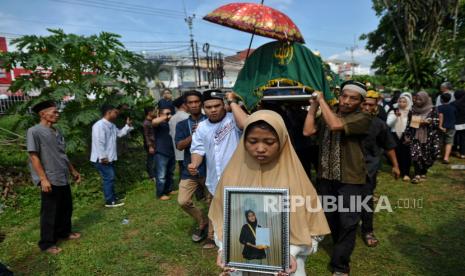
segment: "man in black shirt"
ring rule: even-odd
[[[390,129],[384,121],[377,116],[379,94],[371,89],[362,103],[362,111],[373,115],[370,128],[368,134],[362,142],[363,149],[365,157],[367,172],[367,180],[365,186],[363,197],[370,197],[368,205],[372,211],[362,208],[362,214],[361,218],[362,224],[361,230],[363,239],[367,246],[372,247],[376,246],[379,242],[373,232],[373,213],[374,209],[373,196],[377,180],[377,173],[380,166],[381,157],[384,150],[392,165],[392,174],[396,179],[400,176],[400,172],[395,152],[396,143],[390,133]]]
[[[167,104],[159,104],[159,112],[158,117],[152,120],[152,124],[154,128],[155,142],[155,154],[154,158],[155,164],[156,190],[156,195],[159,199],[164,201],[170,199],[169,195],[173,195],[173,177],[175,166],[175,155],[174,151],[173,140],[170,134],[169,124],[168,123],[172,116],[171,105]]]

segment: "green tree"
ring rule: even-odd
[[[135,66],[139,75],[139,79],[142,86],[147,87],[148,93],[149,95],[153,95],[152,92],[151,87],[148,86],[148,82],[153,81],[155,84],[155,88],[164,88],[164,84],[160,81],[159,77],[162,72],[168,72],[168,70],[162,67],[164,61],[157,60],[153,61],[147,60]]]
[[[462,84],[462,89],[465,88],[463,84],[465,84],[465,6],[465,0],[461,0],[457,2],[452,15],[445,23],[445,27],[440,37],[441,41],[439,55],[442,64],[440,73],[448,80],[456,84]]]
[[[373,8],[380,19],[380,23],[375,31],[362,35],[361,39],[367,39],[367,49],[377,54],[373,66],[379,74],[394,76],[402,81],[405,86],[416,90],[437,85],[441,63],[439,52],[442,44],[441,35],[447,27],[446,22],[454,13],[458,0],[373,0]]]
[[[139,97],[141,89],[137,81],[138,74],[135,68],[142,62],[142,58],[126,50],[119,40],[119,35],[103,32],[98,35],[86,36],[65,33],[61,30],[47,29],[52,35],[44,36],[27,35],[12,41],[18,50],[14,52],[0,54],[0,62],[7,71],[17,67],[22,67],[30,71],[30,74],[17,77],[9,89],[14,92],[18,91],[29,92],[35,90],[41,91],[39,96],[18,107],[17,113],[22,114],[22,127],[30,126],[35,120],[27,111],[29,107],[45,99],[53,99],[60,103],[67,95],[75,99],[66,103],[62,111],[58,126],[66,137],[69,151],[73,152],[86,150],[89,140],[91,124],[100,117],[99,108],[103,103],[134,105],[145,99]]]

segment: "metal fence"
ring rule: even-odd
[[[30,100],[30,96],[20,96],[12,95],[4,98],[0,98],[0,115],[5,115],[12,114],[12,112],[11,108],[17,104],[21,104]]]

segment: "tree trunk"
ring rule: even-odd
[[[387,12],[395,30],[397,38],[398,38],[403,52],[407,63],[409,67],[411,66],[411,62],[409,54],[407,50],[406,44],[405,44],[403,39],[397,26],[392,15],[391,14],[390,8],[388,3],[387,0],[383,0],[383,2],[387,10]]]
[[[456,0],[456,2],[454,14],[454,21],[453,36],[453,40],[455,43],[457,34],[458,20],[458,14],[460,2],[460,0]]]

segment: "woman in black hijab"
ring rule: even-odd
[[[261,227],[258,223],[254,211],[248,209],[245,213],[247,223],[243,225],[240,235],[239,239],[240,243],[244,245],[244,248],[242,254],[244,258],[248,261],[253,260],[261,260],[266,258],[265,248],[260,246],[256,246],[256,228]]]

